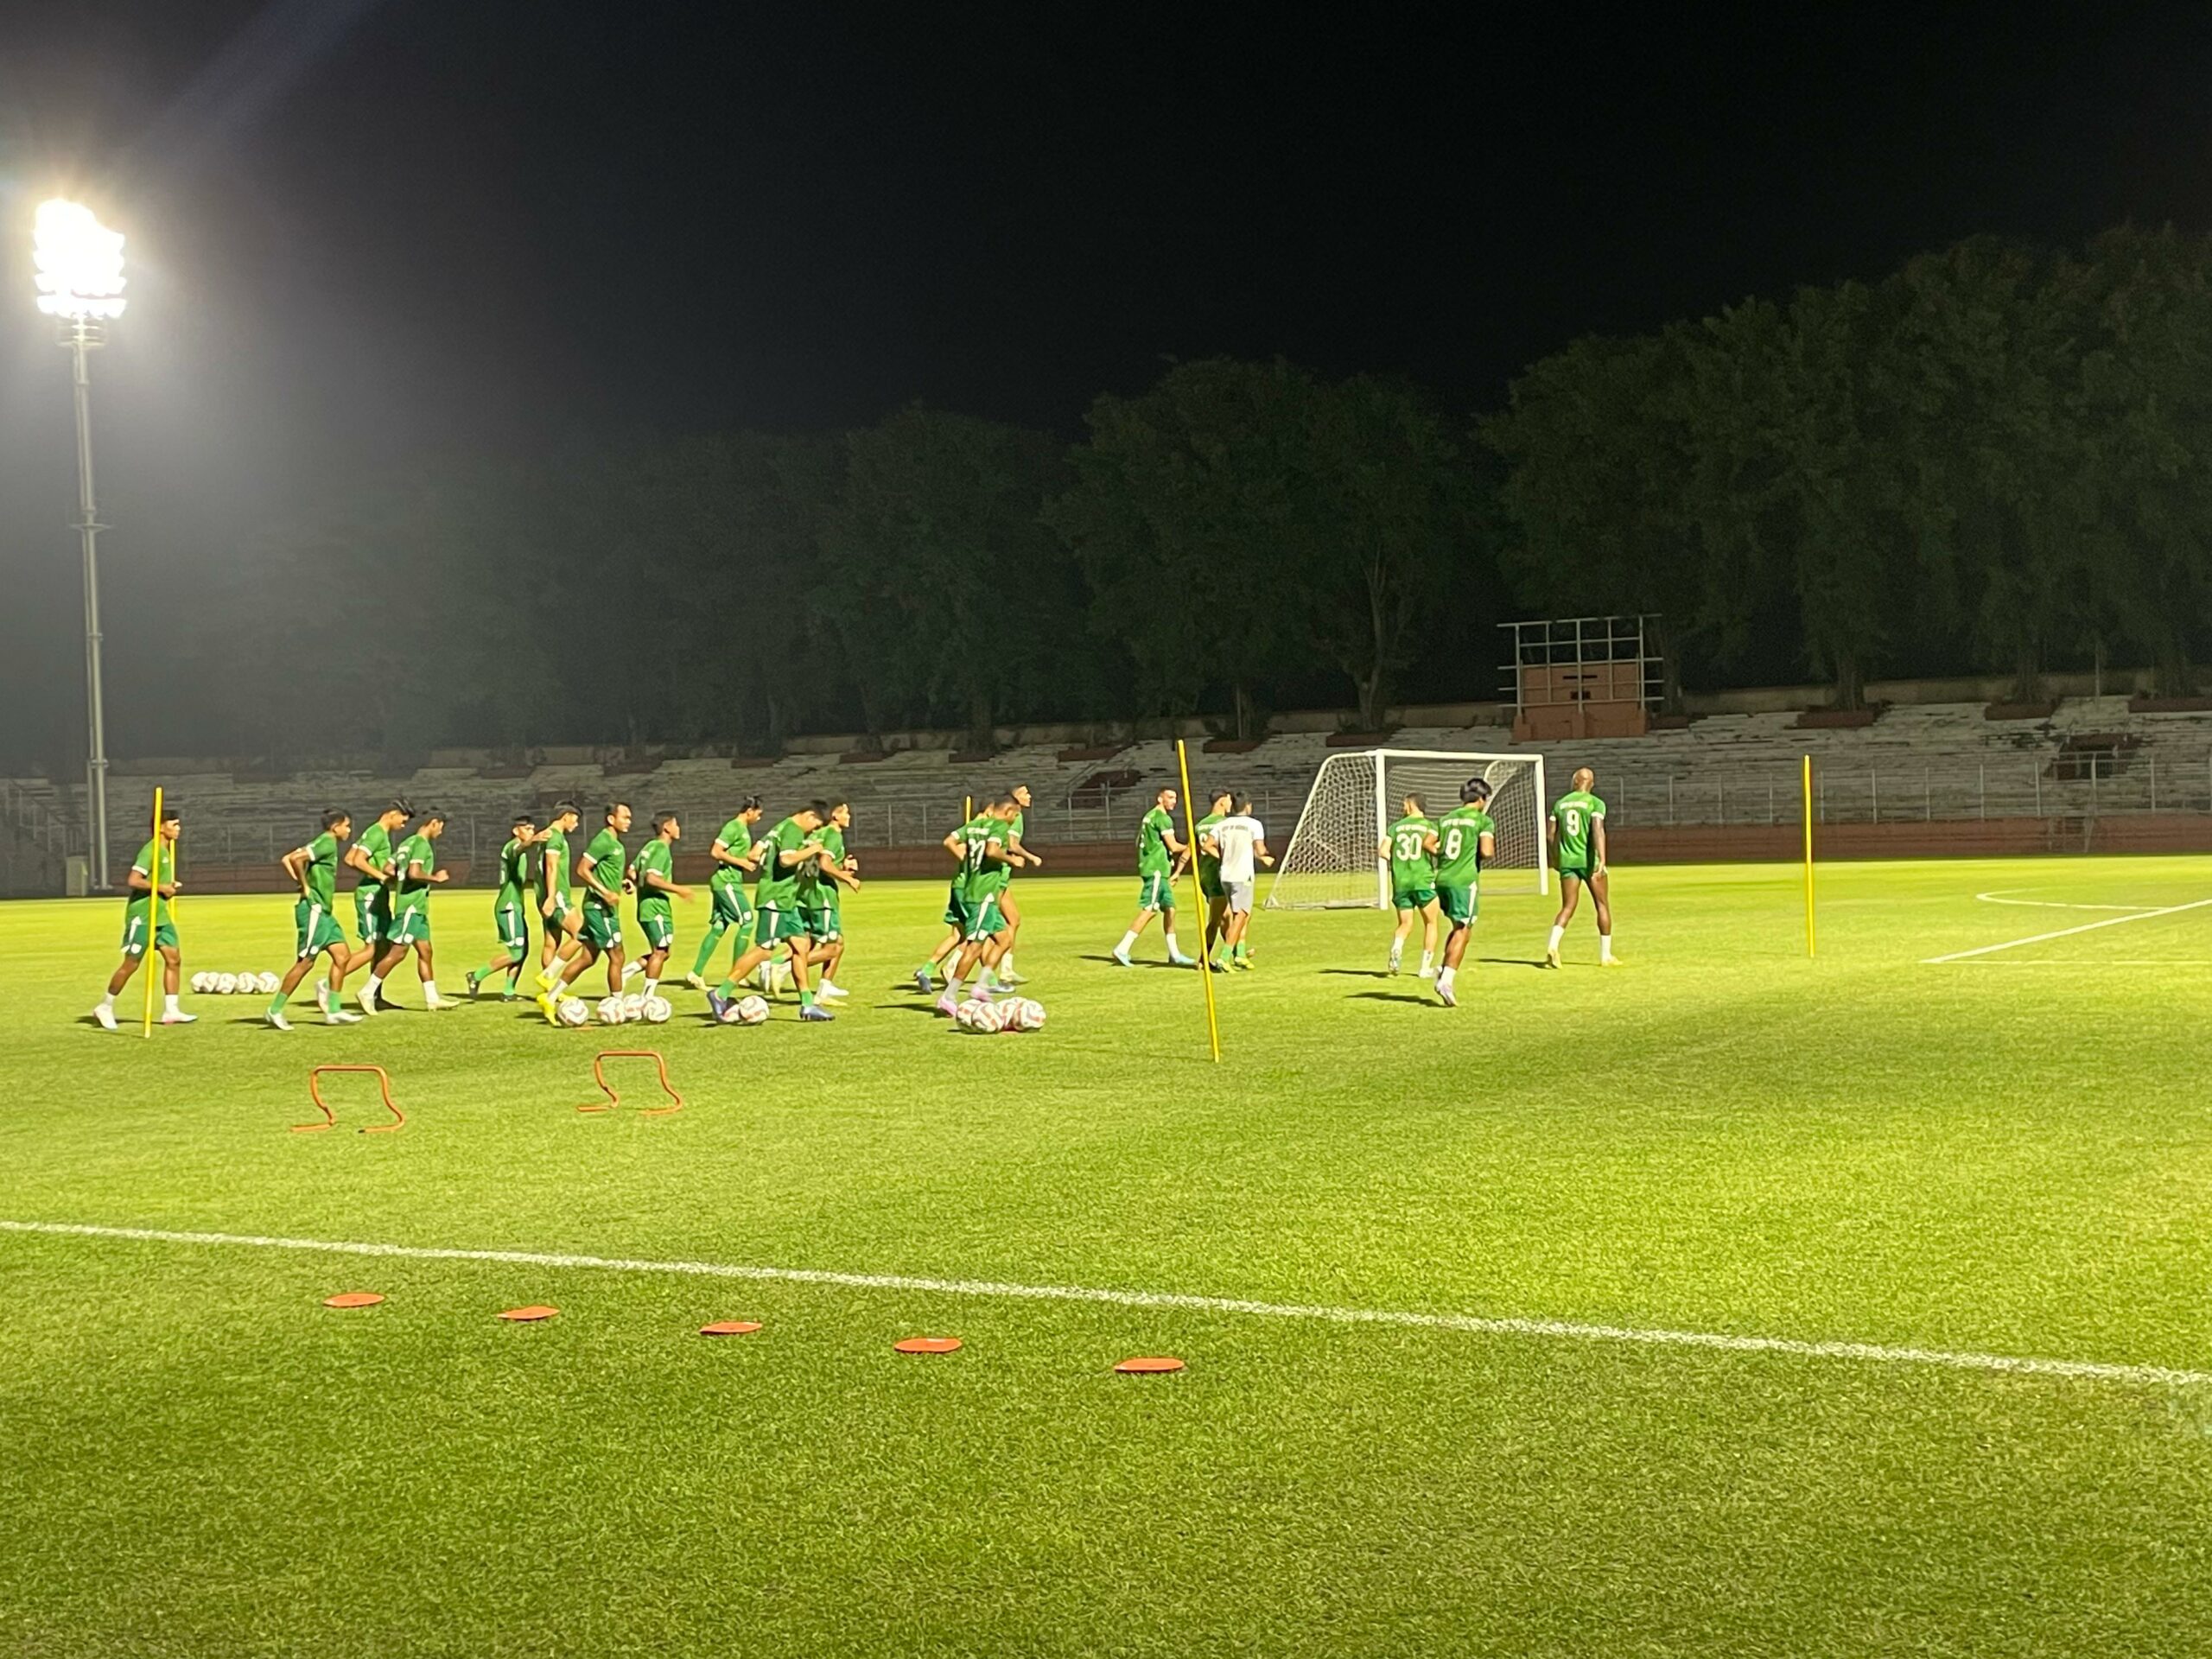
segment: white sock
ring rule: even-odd
[[[1391,965],[1395,967],[1402,962],[1404,945],[1402,941],[1394,939],[1389,950],[1389,959]]]
[[[1602,934],[1599,938],[1601,951],[1601,961],[1608,961],[1612,959],[1612,946],[1611,937],[1608,934]]]
[[[363,994],[372,1000],[380,990],[383,982],[382,976],[372,973],[365,983]]]
[[[111,992],[104,995],[97,1007],[101,1009],[111,1012],[113,1007],[115,994]]]
[[[1012,976],[1014,973],[1014,953],[1009,950],[1001,957],[1000,967],[1004,976]]]
[[[438,994],[435,981],[426,980],[422,982],[426,1001],[438,1001]]]
[[[1548,949],[1548,953],[1555,953],[1560,948],[1565,931],[1563,926],[1554,925],[1550,931]]]
[[[1125,933],[1116,950],[1116,955],[1125,955],[1135,945],[1139,935],[1133,930]]]
[[[1438,976],[1438,985],[1440,989],[1449,991],[1453,985],[1457,969],[1450,966],[1446,966],[1440,970]]]
[[[178,995],[175,994],[165,994],[164,1010],[167,1014],[174,1014],[181,1012]]]
[[[650,997],[657,995],[659,981],[656,976],[648,976],[644,982],[644,995]]]
[[[1171,960],[1182,957],[1177,935],[1170,929],[1165,931],[1164,938],[1167,953]]]
[[[1425,973],[1433,966],[1434,953],[1431,950],[1424,950],[1421,955],[1421,970]]]

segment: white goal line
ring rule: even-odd
[[[1846,1341],[1827,1341],[1564,1321],[1283,1303],[1181,1293],[1018,1283],[684,1261],[645,1260],[563,1253],[420,1246],[0,1218],[0,1232],[200,1246],[223,1246],[404,1260],[443,1261],[793,1283],[993,1299],[1068,1302],[1514,1337],[1683,1348],[2165,1386],[2212,1385],[2212,1372],[2137,1363],[2051,1358]]]
[[[2105,918],[2062,929],[1923,959],[1921,965],[1936,965],[1953,963],[2101,929],[2156,918],[2212,906],[2212,897],[2181,904]]]

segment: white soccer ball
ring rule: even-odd
[[[191,990],[196,994],[207,994],[212,988],[212,984],[214,976],[207,971],[200,971],[192,974],[189,983]]]
[[[620,999],[622,1015],[624,1021],[636,1021],[645,1019],[645,998],[642,993],[625,993]]]
[[[1041,1029],[1046,1023],[1046,1013],[1042,1004],[1032,999],[1021,998],[1007,1004],[1007,1029],[1027,1032]]]
[[[955,1014],[956,1020],[965,1029],[980,1033],[994,1033],[1004,1029],[1006,1015],[1000,1005],[985,1000],[976,999],[962,1002]]]
[[[672,1007],[668,1000],[658,995],[640,998],[640,1016],[645,1022],[656,1024],[664,1023],[671,1017]]]
[[[619,1025],[624,1021],[626,1015],[623,999],[618,995],[609,995],[601,1000],[596,1006],[596,1016],[600,1023],[610,1026]]]
[[[236,988],[238,994],[251,995],[256,991],[258,982],[258,974],[253,971],[246,971],[236,975]]]
[[[280,976],[274,972],[264,971],[257,976],[257,990],[263,995],[274,995],[278,989],[282,982]]]
[[[556,1015],[562,1025],[570,1027],[579,1027],[587,1024],[590,1017],[590,1008],[579,998],[569,997],[562,1000],[556,1007]]]
[[[766,1001],[759,996],[749,995],[741,999],[734,1005],[734,1013],[738,1022],[749,1026],[755,1026],[766,1022],[770,1016],[770,1008]]]
[[[233,995],[238,989],[237,976],[226,972],[216,976],[213,988],[217,995]]]

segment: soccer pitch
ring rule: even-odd
[[[73,1654],[2177,1654],[2212,1648],[2212,1143],[2202,1060],[2212,966],[2212,874],[2201,859],[1847,865],[1823,871],[1819,959],[1806,961],[1794,868],[1617,869],[1619,972],[1599,972],[1586,906],[1559,974],[1537,971],[1550,900],[1487,899],[1455,1012],[1382,969],[1389,923],[1372,912],[1259,916],[1256,972],[1218,979],[1224,1063],[1210,1065],[1194,976],[1105,960],[1133,906],[1135,880],[1025,880],[1021,965],[1051,1017],[1041,1033],[961,1035],[898,981],[938,938],[942,883],[871,884],[847,904],[852,1003],[833,1026],[715,1029],[681,990],[677,1020],[649,1033],[550,1030],[526,1003],[423,1014],[410,969],[391,988],[405,1008],[347,1029],[264,1030],[262,997],[188,998],[197,1027],[109,1036],[83,1019],[115,960],[120,903],[0,906],[1,1222],[223,1237],[0,1229],[0,1653]],[[289,900],[192,897],[180,909],[187,971],[283,966]],[[395,1135],[299,1135],[312,1063],[382,1063],[411,1122]],[[684,1111],[607,1116],[582,1116],[593,1053],[639,1038],[665,1052]],[[487,893],[437,896],[442,986],[490,952]],[[1116,1361],[1158,1353],[1188,1362],[1179,1376],[1116,1376]],[[958,1336],[958,1353],[910,1357],[890,1344],[912,1334]],[[368,1122],[369,1091],[337,1078],[341,1119]],[[711,1319],[759,1320],[755,1335],[702,1339]],[[389,1300],[334,1313],[321,1299],[359,1289]],[[495,1315],[534,1302],[561,1313],[524,1326]]]

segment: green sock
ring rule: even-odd
[[[802,1008],[813,1007],[814,1002],[814,995],[811,989],[801,989],[798,995]]]
[[[692,971],[694,975],[702,976],[727,927],[727,924],[715,923],[710,924],[696,957]]]
[[[281,1014],[286,1007],[289,995],[281,988],[271,999],[268,1010],[269,1014]]]

